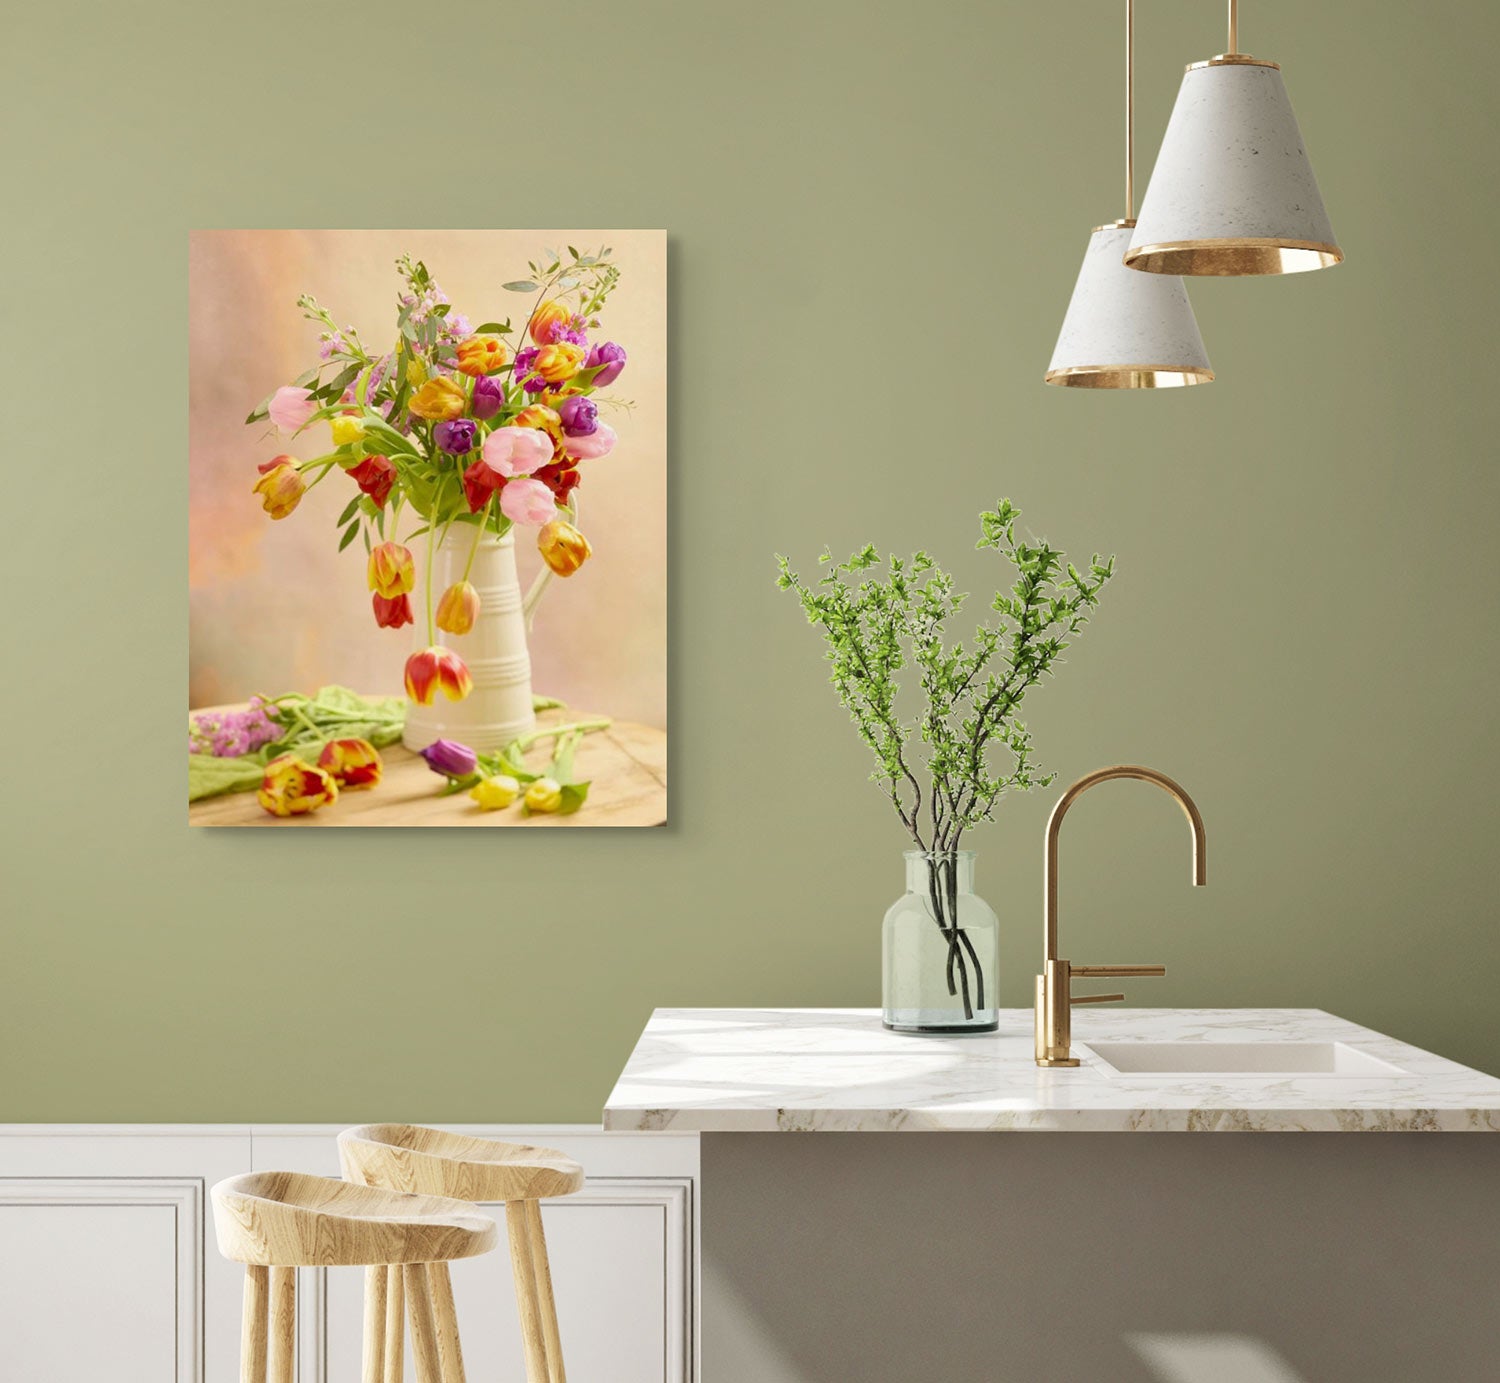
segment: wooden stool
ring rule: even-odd
[[[211,1194],[219,1250],[226,1258],[247,1264],[241,1347],[241,1383],[268,1383],[284,1383],[292,1383],[294,1375],[296,1267],[366,1266],[363,1383],[400,1383],[403,1377],[403,1296],[410,1317],[419,1383],[463,1383],[462,1359],[448,1275],[448,1262],[489,1252],[499,1241],[495,1221],[463,1201],[432,1196],[406,1195],[327,1178],[288,1172],[259,1172],[234,1177],[214,1185]]]
[[[565,1374],[539,1200],[571,1194],[582,1188],[585,1174],[579,1165],[556,1150],[506,1143],[410,1125],[378,1124],[348,1129],[337,1138],[345,1178],[369,1186],[428,1195],[450,1196],[476,1202],[503,1202],[526,1360],[527,1383],[565,1383]],[[373,1304],[366,1301],[367,1317]]]

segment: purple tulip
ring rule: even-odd
[[[474,418],[488,421],[499,412],[504,402],[504,391],[498,378],[483,376],[475,380],[469,408]]]
[[[440,421],[434,429],[434,439],[439,448],[454,455],[462,455],[469,452],[474,444],[477,427],[476,423],[467,419]]]
[[[603,367],[593,378],[593,386],[602,388],[613,382],[623,370],[627,357],[625,350],[614,342],[605,342],[592,348],[586,360],[585,368]]]
[[[461,743],[444,739],[439,739],[420,751],[429,768],[435,772],[451,778],[461,778],[473,774],[477,768],[477,757],[474,750]]]
[[[593,434],[598,426],[597,407],[592,400],[584,396],[576,395],[569,397],[560,404],[558,412],[565,433],[571,436],[580,436]]]

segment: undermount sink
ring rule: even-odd
[[[1392,1077],[1407,1074],[1401,1068],[1342,1042],[1170,1042],[1126,1041],[1082,1043],[1098,1060],[1107,1075]]]

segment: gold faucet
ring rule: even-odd
[[[1124,994],[1071,995],[1071,977],[1163,976],[1166,972],[1163,965],[1081,966],[1058,958],[1058,841],[1062,821],[1072,803],[1090,787],[1110,779],[1131,778],[1153,783],[1175,798],[1188,820],[1192,834],[1192,883],[1198,887],[1206,883],[1206,846],[1203,822],[1195,803],[1183,788],[1168,776],[1144,766],[1124,765],[1099,769],[1078,780],[1063,793],[1049,817],[1045,839],[1044,973],[1035,978],[1035,1060],[1042,1067],[1077,1067],[1081,1062],[1071,1055],[1071,1005],[1124,1000]]]

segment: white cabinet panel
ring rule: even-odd
[[[0,1181],[0,1378],[51,1383],[94,1383],[107,1377],[117,1383],[191,1383],[198,1378],[199,1188],[191,1183],[18,1179]]]

